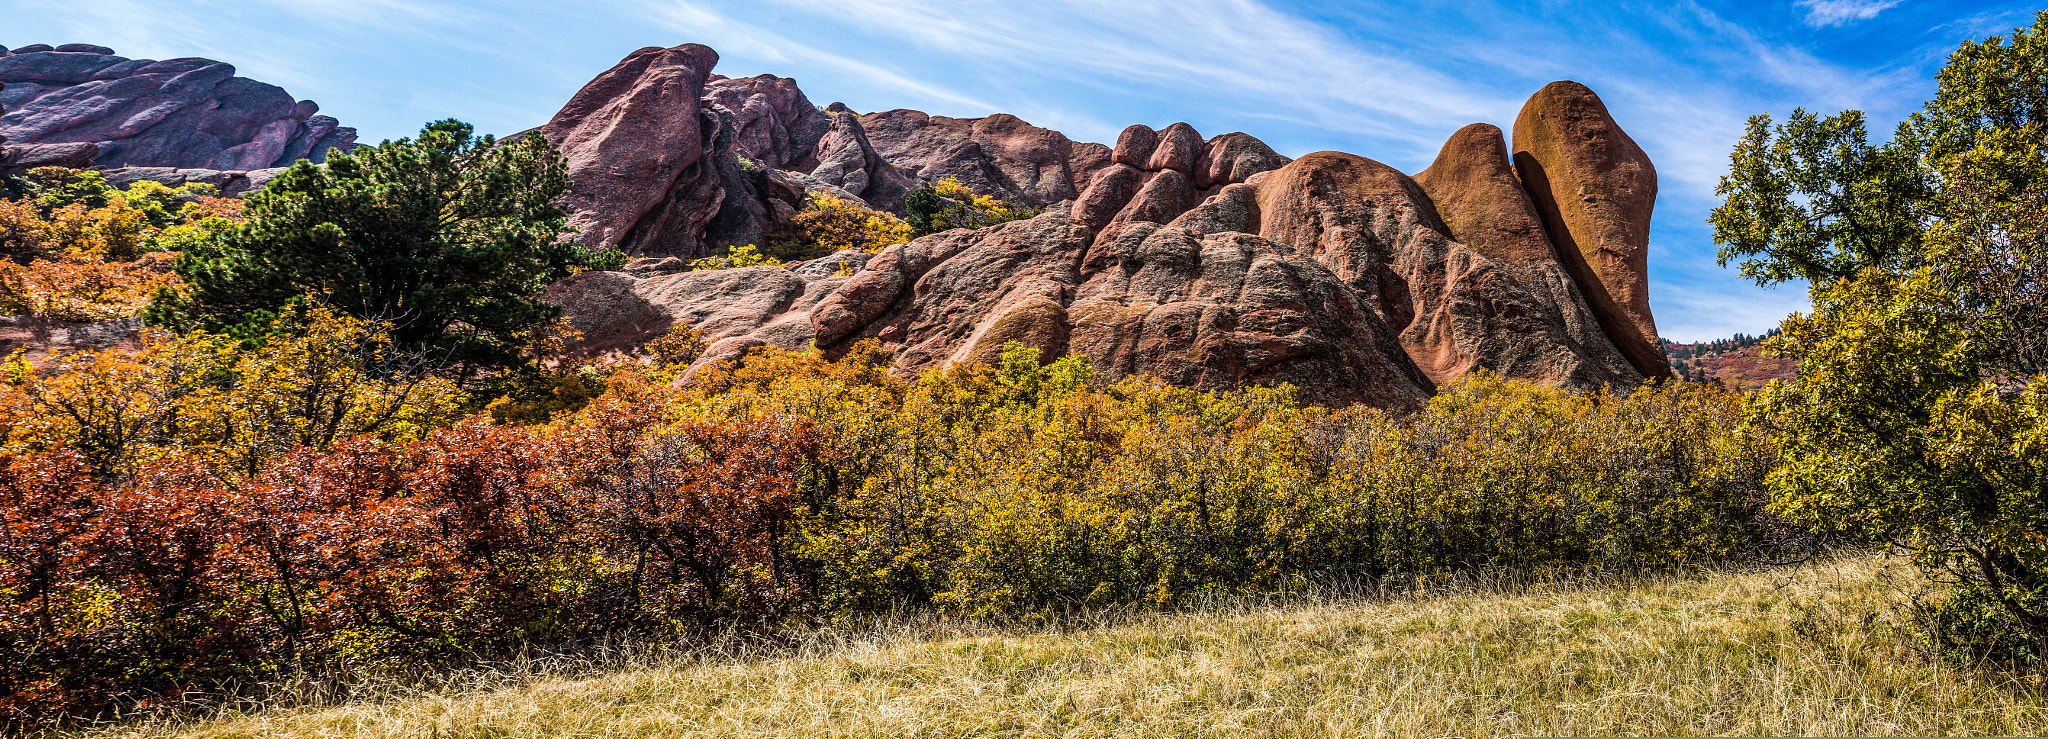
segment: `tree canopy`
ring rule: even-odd
[[[323,167],[301,160],[247,199],[247,223],[187,248],[175,266],[186,288],[159,294],[148,314],[152,322],[181,329],[199,329],[257,340],[280,324],[276,321],[314,303],[344,315],[386,323],[396,345],[429,353],[445,365],[471,368],[512,363],[531,338],[557,315],[557,309],[536,297],[547,284],[601,258],[568,238],[567,212],[555,202],[570,188],[565,158],[537,133],[507,141],[475,136],[470,125],[449,119],[426,126],[417,139],[402,139],[331,156]]]
[[[2042,147],[2048,116],[2048,11],[2032,27],[1960,45],[1940,74],[1938,94],[1883,143],[1872,144],[1857,110],[1823,118],[1801,109],[1775,128],[1769,116],[1753,117],[1718,191],[1727,199],[1711,216],[1724,265],[1739,260],[1743,274],[1764,285],[1801,279],[1810,285],[1813,311],[1788,319],[1770,349],[1800,361],[1796,379],[1768,388],[1752,407],[1751,419],[1773,430],[1781,445],[1781,466],[1771,477],[1774,505],[1788,517],[1816,528],[1843,528],[1872,534],[1909,548],[1923,564],[1958,587],[1955,595],[1932,611],[1938,647],[1975,659],[1998,657],[2033,662],[2048,656],[2048,376],[2048,273],[2048,159]]]

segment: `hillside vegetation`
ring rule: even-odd
[[[0,729],[31,733],[119,715],[154,717],[243,705],[280,709],[187,729],[210,735],[1350,735],[1690,733],[2025,734],[2041,729],[2039,678],[2048,647],[2048,203],[2047,116],[2048,12],[2032,28],[1959,48],[1936,98],[1888,143],[1870,144],[1859,112],[1752,119],[1713,219],[1724,256],[1760,282],[1805,281],[1814,304],[1764,344],[1797,371],[1755,393],[1695,381],[1579,386],[1472,365],[1370,404],[1268,373],[1213,383],[1164,364],[1122,364],[1115,353],[1209,352],[1197,333],[1096,357],[1036,329],[974,334],[975,358],[905,334],[862,332],[900,296],[975,287],[929,279],[934,260],[895,246],[853,275],[798,277],[753,249],[733,249],[695,279],[811,289],[805,279],[844,280],[786,343],[654,316],[613,354],[578,353],[552,285],[638,285],[619,251],[590,251],[570,239],[568,161],[541,135],[500,143],[458,122],[286,171],[239,207],[162,186],[115,190],[90,176],[46,172],[7,210],[0,294],[42,320],[145,314],[154,328],[134,348],[10,357],[0,368]],[[1023,216],[995,202],[919,193],[919,223],[889,221],[852,206],[814,209],[797,239],[887,242],[942,221]],[[1286,165],[1304,205],[1368,179],[1378,163],[1330,153]],[[1797,570],[1681,577],[1803,556],[1841,544],[1910,554],[1910,564],[1867,558]],[[1257,341],[1205,358],[1239,370],[1329,356],[1321,344]],[[913,242],[929,248],[1050,228],[1066,248],[1095,248],[1058,214]],[[1275,338],[1365,325],[1363,312],[1330,324],[1260,317]],[[281,709],[342,687],[359,702],[306,713]],[[1251,259],[1249,231],[1204,235],[1220,253]],[[1195,237],[1148,229],[1141,245],[1194,249]],[[536,652],[569,655],[532,668],[475,669]],[[707,47],[648,54],[709,70]],[[453,692],[379,696],[374,686],[439,685]],[[1551,91],[1593,105],[1581,86]]]
[[[772,646],[737,638],[703,649],[589,661],[511,663],[456,679],[449,688],[421,693],[394,689],[341,705],[139,726],[86,734],[90,737],[955,737],[1183,737],[1635,735],[2037,735],[2048,728],[2048,697],[2033,682],[1929,659],[1917,650],[1899,609],[1922,583],[1903,560],[1867,556],[1788,569],[1628,582],[1510,587],[1467,580],[1428,592],[1206,604],[1192,612],[1100,618],[1058,628],[917,619],[868,630],[821,630]]]

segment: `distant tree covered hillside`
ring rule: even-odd
[[[1761,387],[1773,379],[1791,378],[1797,363],[1789,359],[1763,356],[1762,343],[1779,332],[1776,327],[1760,335],[1735,334],[1732,338],[1693,343],[1680,343],[1666,339],[1662,340],[1676,376],[1684,382],[1720,382],[1736,389],[1752,389]]]

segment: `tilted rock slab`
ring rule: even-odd
[[[705,153],[712,148],[705,134],[718,128],[700,121],[705,83],[719,56],[707,46],[689,44],[670,48],[647,47],[636,51],[580,89],[540,132],[566,155],[573,186],[565,200],[583,243],[593,248],[617,247],[634,254],[691,253],[699,251],[705,226],[716,216],[726,194]]]
[[[1649,307],[1647,263],[1649,230],[1657,189],[1656,171],[1646,154],[1615,122],[1598,96],[1579,82],[1558,81],[1544,87],[1524,105],[1512,133],[1516,169],[1562,258],[1606,332],[1637,369],[1647,376],[1668,377],[1671,373]]]
[[[92,162],[108,167],[135,166],[246,171],[283,166],[302,158],[322,162],[330,149],[351,147],[358,133],[328,116],[317,115],[318,105],[296,99],[279,87],[236,76],[234,66],[206,58],[184,58],[159,61],[118,57],[105,47],[71,44],[53,48],[41,45],[0,52],[0,137],[14,145],[95,146]],[[30,155],[16,152],[14,160]]]

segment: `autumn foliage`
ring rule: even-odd
[[[584,407],[509,426],[472,414],[460,389],[407,361],[377,325],[317,312],[254,350],[207,333],[155,337],[142,352],[72,355],[41,375],[16,365],[0,396],[0,689],[15,724],[235,693],[300,678],[375,673],[407,675],[530,644],[569,645],[607,638],[679,637],[736,626],[771,629],[791,618],[857,619],[902,608],[1019,617],[1099,605],[1181,606],[1210,595],[1283,591],[1332,582],[1404,582],[1475,569],[1527,572],[1672,566],[1734,557],[1768,539],[1759,509],[1768,441],[1738,430],[1736,395],[1692,383],[1588,395],[1482,376],[1451,387],[1414,415],[1302,406],[1287,387],[1205,394],[1141,378],[1102,384],[1077,357],[1041,364],[1033,350],[1011,347],[1000,366],[961,366],[908,381],[888,373],[888,353],[869,342],[839,357],[769,350],[668,383],[697,354],[696,336],[680,335],[647,360],[607,366],[601,395]]]
[[[528,642],[561,643],[602,635],[684,633],[729,619],[760,621],[797,605],[801,591],[779,554],[796,515],[796,481],[815,455],[817,433],[804,424],[686,422],[657,428],[633,407],[612,401],[560,429],[504,428],[471,421],[405,445],[365,437],[324,451],[300,448],[255,476],[238,479],[187,458],[148,463],[131,474],[102,482],[77,455],[63,451],[7,460],[0,477],[5,594],[0,639],[10,658],[0,670],[10,719],[25,723],[64,710],[78,712],[180,699],[189,689],[218,693],[252,681],[331,671],[412,670]]]
[[[158,290],[177,285],[172,266],[178,251],[192,240],[225,228],[240,219],[240,200],[215,197],[212,187],[191,184],[174,189],[151,181],[138,182],[124,190],[107,185],[97,173],[50,168],[34,170],[39,184],[33,197],[0,201],[0,293],[0,315],[18,315],[72,321],[100,321],[138,315]]]

